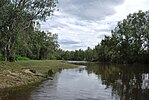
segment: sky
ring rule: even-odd
[[[99,44],[104,37],[105,35],[110,36],[111,36],[111,30],[113,30],[116,26],[118,21],[120,21],[124,19],[128,14],[132,13],[137,12],[140,10],[145,11],[149,10],[149,0],[59,0],[59,4],[58,2],[57,7],[58,10],[55,11],[53,16],[47,18],[45,22],[40,22],[41,26],[41,30],[46,31],[47,31],[58,34],[58,43],[60,44],[60,48],[66,50],[76,50],[81,49],[85,50],[88,47],[94,48],[96,46],[95,45]]]

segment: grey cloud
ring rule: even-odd
[[[107,17],[107,16],[115,14],[115,10],[114,7],[118,5],[123,3],[124,0],[59,0],[59,4],[58,5],[59,11],[53,12],[55,13],[54,16],[47,18],[49,19],[45,22],[42,22],[42,24],[41,29],[44,30],[51,31],[54,33],[58,33],[59,37],[58,41],[60,45],[60,47],[64,49],[73,50],[81,48],[84,49],[82,48],[92,47],[101,40],[104,36],[104,35],[109,34],[111,28],[111,24],[115,23],[108,20],[108,21],[104,18]],[[109,27],[109,31],[108,29]]]
[[[49,19],[46,23],[44,22],[40,23],[42,24],[41,29],[46,30],[53,28],[57,28],[56,29],[69,27],[67,24],[59,21],[56,21],[52,23],[51,19],[50,21]]]
[[[77,44],[73,45],[68,45],[70,46],[66,45],[61,45],[61,46],[63,49],[73,51],[71,50],[76,50],[80,49],[80,48],[85,50],[87,47],[86,45],[82,44]]]
[[[67,39],[69,40],[65,39],[61,39],[60,41],[59,39],[59,43],[63,45],[73,45],[80,44],[80,42],[75,41],[71,40]]]
[[[95,1],[91,0],[60,0],[59,3],[59,7],[60,11],[61,11],[69,15],[71,15],[84,20],[101,20],[105,18],[106,16],[110,15],[115,14],[114,6],[121,4],[125,1],[123,0],[93,0]]]
[[[66,50],[77,50],[81,48],[86,48],[86,45],[85,45],[80,42],[75,41],[68,39],[69,40],[65,39],[60,39],[59,42],[60,43],[62,48]]]

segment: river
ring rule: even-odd
[[[40,85],[33,89],[25,90],[22,92],[13,92],[7,95],[4,100],[149,100],[149,65],[120,65],[92,63],[88,63],[84,65],[74,69],[64,69],[57,73],[54,78],[53,80],[49,80],[45,81]]]

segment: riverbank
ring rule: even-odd
[[[47,78],[48,74],[53,74],[62,69],[67,68],[73,68],[78,66],[69,63],[63,62],[65,61],[49,60],[31,60],[29,61],[24,61],[10,62],[6,62],[0,61],[0,90],[7,89],[15,88],[17,87],[26,86],[32,84],[38,83]]]

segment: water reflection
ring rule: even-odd
[[[90,73],[96,73],[94,74],[98,75],[99,79],[101,78],[102,82],[102,84],[105,84],[107,88],[112,88],[112,95],[119,100],[149,100],[149,81],[149,67],[144,65],[139,66],[137,65],[129,66],[123,65],[119,65],[101,64],[88,64],[86,69],[90,75]]]
[[[85,63],[85,66],[80,66],[79,68],[73,69],[64,69],[60,70],[60,72],[56,74],[53,80],[49,80],[45,81],[39,86],[33,89],[25,90],[23,91],[25,92],[12,92],[14,93],[9,92],[7,96],[6,94],[6,99],[2,99],[5,100],[149,100],[149,66],[145,65],[119,65],[107,64],[103,64]]]
[[[31,99],[32,100],[115,100],[111,95],[111,88],[105,89],[106,87],[106,85],[103,85],[101,80],[98,78],[96,74],[92,73],[88,74],[88,71],[84,69],[86,68],[82,66],[82,67],[75,69],[67,69],[63,70],[55,76],[53,82],[49,81],[45,81],[41,86],[32,92]]]

